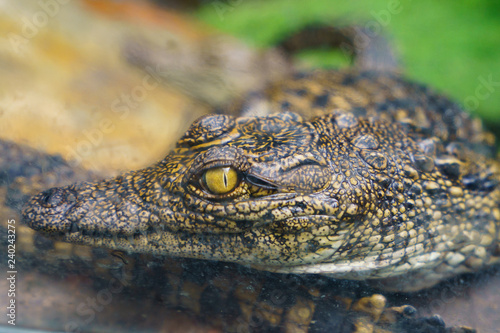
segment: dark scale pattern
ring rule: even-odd
[[[407,82],[393,74],[348,71],[328,72],[317,71],[275,84],[228,111],[241,117],[215,115],[203,117],[192,125],[173,151],[154,166],[105,181],[72,185],[41,193],[27,203],[23,212],[24,220],[34,229],[68,242],[148,254],[223,261],[246,265],[270,272],[308,274],[354,280],[370,280],[387,290],[414,291],[429,287],[450,276],[475,271],[499,261],[497,248],[500,224],[499,165],[492,154],[494,138],[455,104],[425,87]],[[174,301],[198,313],[200,309],[231,302],[240,304],[235,313],[226,313],[221,316],[245,318],[246,331],[254,324],[272,331],[278,327],[305,332],[313,319],[326,317],[315,312],[315,308],[327,308],[344,301],[317,302],[319,293],[312,287],[282,303],[272,301],[277,295],[266,294],[265,282],[255,282],[255,293],[244,293],[236,287],[229,288],[222,275],[206,277],[213,282],[211,289],[202,289],[194,276],[180,281],[171,271],[169,279],[197,297],[190,301],[181,297]],[[344,306],[349,318],[335,323],[340,330],[350,331],[380,318],[386,301],[378,294]],[[212,191],[206,181],[207,170],[226,168],[222,177],[231,177],[236,185],[226,190]],[[171,290],[168,297],[178,297]],[[313,331],[321,329],[316,322]]]

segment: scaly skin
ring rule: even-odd
[[[444,324],[439,317],[417,318],[413,306],[386,307],[385,297],[376,294],[366,297],[364,289],[351,281],[341,282],[316,275],[302,275],[278,274],[252,270],[239,265],[220,262],[130,254],[125,256],[102,249],[50,240],[19,223],[17,229],[16,247],[23,271],[35,269],[54,275],[75,274],[91,277],[99,291],[103,282],[105,286],[128,286],[135,304],[139,298],[141,307],[128,310],[134,312],[142,310],[143,306],[152,303],[155,308],[164,309],[163,304],[192,313],[212,327],[217,327],[226,332],[260,332],[270,330],[285,332],[322,332],[326,331],[359,332],[445,332]],[[7,221],[12,218],[18,220],[16,212],[27,199],[42,188],[61,185],[86,179],[94,179],[98,176],[80,168],[70,167],[62,158],[35,151],[28,147],[0,140],[0,170],[3,170],[0,181],[0,216],[8,217],[1,219],[0,234],[7,235]],[[98,317],[116,330],[125,328],[102,312]],[[61,315],[69,320],[75,316],[73,306],[59,310]],[[451,330],[446,332],[471,332],[466,329]],[[38,289],[31,288],[29,293],[38,294]],[[7,204],[2,201],[5,192]],[[153,302],[160,298],[161,304]],[[113,308],[112,312],[121,310]]]
[[[460,273],[476,271],[498,261],[498,230],[500,226],[500,198],[498,162],[494,158],[494,138],[456,105],[424,87],[407,82],[392,74],[347,71],[343,72],[321,72],[299,75],[255,94],[229,112],[244,115],[238,118],[225,115],[207,116],[197,120],[163,160],[148,168],[96,183],[82,183],[46,191],[32,198],[23,209],[24,220],[34,229],[67,242],[135,252],[234,262],[273,272],[292,273],[312,273],[354,280],[378,280],[379,287],[389,290],[412,291],[431,286],[446,278]],[[235,188],[219,195],[206,187],[205,172],[218,167],[230,167],[237,176]]]

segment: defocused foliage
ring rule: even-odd
[[[364,1],[326,0],[304,1],[278,0],[268,1],[239,0],[215,1],[206,1],[197,15],[204,21],[223,31],[237,36],[256,46],[263,47],[271,45],[288,33],[312,22],[325,22],[341,25],[353,23],[382,28],[392,40],[407,76],[430,85],[461,102],[473,106],[471,111],[476,112],[493,126],[500,126],[500,2],[487,0],[444,1],[420,0],[380,0]],[[343,62],[343,57],[329,52],[307,53],[301,58],[322,65],[338,64]],[[487,87],[480,88],[479,94],[475,91],[486,81],[494,82]],[[466,103],[468,96],[479,103]]]

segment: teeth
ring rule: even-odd
[[[79,232],[79,228],[76,222],[72,222],[69,230],[69,233],[75,233]]]
[[[118,238],[116,234],[112,235],[112,236],[110,240],[110,245],[114,248],[116,248],[118,243]]]

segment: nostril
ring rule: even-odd
[[[60,188],[52,188],[48,190],[43,192],[42,192],[39,200],[40,204],[47,207],[48,206],[56,206],[60,204],[63,198],[62,191]]]
[[[39,199],[39,203],[46,208],[50,208],[54,207],[59,206],[66,203],[72,203],[74,200],[74,195],[69,190],[62,188],[52,188],[41,193]]]

